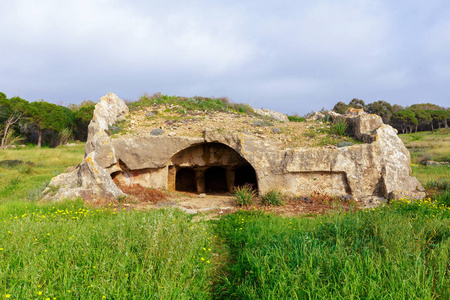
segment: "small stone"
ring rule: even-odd
[[[273,128],[272,129],[272,133],[277,134],[281,133],[282,132],[280,128],[275,128],[277,127]]]
[[[163,134],[164,132],[164,130],[160,129],[153,129],[150,133],[151,135],[158,136]]]
[[[337,146],[338,148],[352,146],[355,144],[351,142],[341,142],[337,144]]]
[[[169,132],[168,136],[174,136],[177,134],[174,132]]]
[[[155,114],[152,112],[150,112],[145,115],[150,118],[154,116]]]
[[[202,193],[197,196],[200,198],[205,198],[206,196],[206,194],[204,193]]]

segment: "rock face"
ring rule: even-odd
[[[149,133],[145,135],[124,135],[113,139],[107,134],[108,127],[113,125],[125,116],[128,112],[126,105],[114,94],[108,94],[97,104],[91,124],[83,162],[72,172],[59,175],[52,180],[50,187],[59,191],[52,198],[82,197],[86,199],[118,197],[124,195],[115,183],[126,184],[138,183],[143,186],[198,193],[231,192],[235,186],[250,184],[262,194],[276,187],[289,195],[306,196],[316,193],[342,197],[351,197],[372,203],[381,203],[381,198],[396,198],[406,196],[416,198],[424,198],[423,188],[417,180],[411,176],[409,153],[395,131],[391,126],[383,124],[380,117],[359,111],[350,111],[347,115],[332,114],[332,118],[343,118],[351,125],[354,135],[365,143],[338,147],[328,147],[283,149],[269,141],[244,133],[224,134],[219,130],[205,130],[202,137],[193,137],[161,135],[153,135]]]
[[[60,174],[52,179],[44,193],[47,193],[47,197],[51,197],[56,200],[81,197],[87,200],[95,198],[116,198],[125,195],[116,185],[104,167],[109,163],[113,164],[117,162],[113,153],[114,149],[110,145],[110,138],[106,132],[108,128],[125,117],[128,112],[128,108],[122,100],[118,98],[115,94],[110,93],[100,99],[95,108],[92,120],[88,128],[88,139],[86,143],[84,159],[72,172]],[[55,195],[50,195],[50,191],[56,187],[57,191]]]

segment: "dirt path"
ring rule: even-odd
[[[188,213],[196,213],[217,210],[219,214],[225,212],[231,212],[235,206],[231,196],[225,195],[206,195],[203,197],[199,197],[199,195],[194,194],[187,196],[178,198],[177,201],[179,207],[183,210]]]

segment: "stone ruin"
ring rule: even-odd
[[[166,135],[155,136],[149,133],[136,135],[128,134],[112,137],[109,130],[114,124],[125,119],[129,112],[127,105],[114,94],[110,93],[98,101],[90,125],[83,161],[69,173],[61,174],[51,180],[46,197],[54,200],[81,197],[88,201],[97,198],[117,198],[125,195],[116,184],[138,184],[147,187],[196,193],[221,193],[232,192],[235,186],[250,184],[261,194],[275,188],[289,195],[307,196],[313,193],[354,199],[363,203],[375,205],[384,199],[421,198],[425,196],[423,188],[416,178],[411,177],[410,155],[394,128],[383,123],[379,116],[365,113],[360,110],[351,110],[345,115],[329,112],[332,118],[343,118],[350,124],[355,137],[364,143],[339,148],[335,146],[307,148],[303,147],[289,148],[247,132],[221,132],[221,130],[205,129],[201,137]],[[287,117],[279,113],[262,110],[258,112],[281,121],[287,121]],[[317,113],[313,118],[321,116]]]

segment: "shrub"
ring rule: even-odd
[[[59,136],[60,140],[59,141],[59,145],[67,144],[68,142],[72,137],[72,131],[70,129],[66,128],[65,128],[59,132]]]
[[[284,196],[282,192],[278,190],[274,189],[271,190],[261,196],[261,203],[265,205],[274,205],[278,206],[283,205],[283,202]]]
[[[340,136],[342,136],[346,133],[348,126],[348,125],[345,119],[341,118],[336,118],[331,125],[330,129],[331,131],[331,133],[336,134]]]
[[[247,184],[243,186],[234,187],[234,196],[233,200],[237,206],[246,206],[252,204],[257,195],[256,194],[255,190],[253,189],[251,185]]]
[[[304,122],[306,119],[304,117],[300,117],[295,115],[293,116],[288,116],[289,121],[292,122]]]

